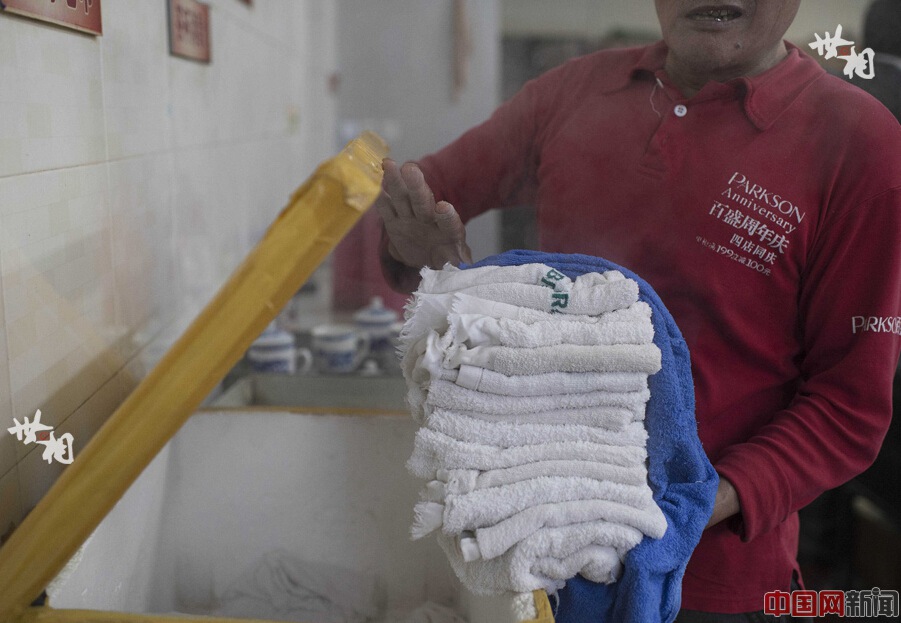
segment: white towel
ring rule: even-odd
[[[572,280],[551,267],[538,263],[511,266],[487,266],[462,270],[447,263],[442,270],[433,270],[426,267],[420,271],[421,281],[418,290],[425,293],[435,294],[448,293],[479,285],[492,285],[502,283],[516,283],[542,286],[559,291],[568,291],[572,286]],[[616,280],[615,276],[611,274],[611,279]]]
[[[624,309],[638,301],[638,284],[629,278],[610,281],[580,284],[577,280],[569,291],[560,292],[552,290],[548,287],[515,283],[503,283],[478,285],[463,289],[458,292],[484,299],[491,300],[552,313],[576,314],[593,316],[619,309]]]
[[[606,464],[594,461],[574,460],[553,460],[536,462],[512,467],[486,471],[472,470],[437,470],[436,479],[428,483],[429,488],[434,487],[440,494],[434,501],[443,501],[445,493],[462,494],[481,489],[509,484],[542,476],[571,476],[602,480],[632,485],[641,485],[646,483],[647,471],[643,465],[621,466]]]
[[[608,344],[647,344],[653,341],[653,326],[649,317],[628,318],[588,324],[577,320],[571,321],[564,318],[528,323],[506,319],[497,319],[478,314],[463,314],[451,313],[447,318],[454,343],[470,346],[483,345],[499,345],[526,348],[564,344],[597,345]],[[600,316],[613,316],[627,310],[621,310]],[[643,308],[651,309],[642,303]]]
[[[430,294],[417,291],[410,298],[405,309],[405,323],[400,335],[399,355],[403,356],[409,346],[421,339],[432,329],[443,335],[449,326],[448,319],[449,314],[471,315],[476,314],[492,318],[526,324],[541,323],[561,319],[559,314],[527,308],[459,293]],[[639,320],[644,317],[651,318],[651,309],[646,303],[639,301],[627,307],[596,315],[566,314],[565,319],[569,322],[577,322],[585,324],[600,324],[631,320]]]
[[[444,334],[448,327],[448,315],[456,295],[452,294],[426,294],[415,291],[405,306],[405,321],[399,335],[398,354],[402,359],[410,348],[424,338],[431,331],[435,331],[439,334]]]
[[[621,550],[627,550],[638,544],[644,535],[657,539],[663,536],[667,528],[666,518],[655,503],[638,508],[607,500],[579,500],[552,504],[543,504],[530,507],[496,524],[475,530],[474,537],[480,558],[488,559],[500,556],[520,541],[543,528],[563,526],[592,521],[607,521],[620,539],[605,544],[614,546]]]
[[[498,594],[510,591],[523,592],[541,589],[554,593],[565,585],[565,581],[579,573],[593,581],[607,583],[614,582],[621,572],[621,555],[615,548],[601,544],[609,537],[609,528],[602,521],[556,528],[548,528],[535,533],[497,558],[466,563],[458,549],[456,537],[439,534],[438,541],[447,556],[458,578],[473,593],[483,595]]]
[[[374,576],[355,569],[341,567],[319,561],[304,559],[283,549],[269,552],[246,568],[225,591],[212,597],[216,606],[210,614],[220,617],[243,618],[259,617],[268,620],[299,621],[334,621],[365,623],[376,619],[382,614],[385,598],[382,583]]]
[[[524,424],[517,422],[492,422],[467,416],[447,410],[430,413],[426,421],[426,426],[430,429],[444,434],[459,441],[478,443],[504,448],[541,444],[552,440],[557,442],[580,441],[621,446],[636,445],[643,446],[647,440],[647,432],[642,422],[632,422],[622,429],[614,431],[585,426],[566,424]]]
[[[454,382],[459,386],[484,393],[511,396],[540,396],[566,394],[578,394],[601,390],[613,392],[633,392],[646,390],[648,375],[644,373],[606,372],[596,372],[576,373],[554,372],[528,376],[507,376],[494,371],[463,364],[458,370],[442,370],[440,379]]]
[[[539,445],[500,449],[489,445],[461,442],[427,428],[420,428],[416,433],[413,451],[406,465],[411,475],[428,480],[435,480],[437,469],[473,469],[484,471],[509,467],[547,460],[587,460],[622,466],[630,466],[642,463],[647,457],[646,447],[619,446],[578,441],[574,442],[550,442]]]
[[[406,401],[410,409],[412,417],[418,422],[422,422],[424,415],[423,406],[427,396],[426,390],[432,378],[439,378],[443,371],[444,348],[440,343],[441,337],[435,330],[429,330],[425,336],[407,348],[401,359],[401,368],[407,389]]]
[[[598,406],[582,409],[562,409],[532,413],[487,414],[471,411],[455,411],[455,413],[483,421],[528,424],[552,424],[589,426],[612,430],[621,430],[631,422],[642,422],[644,418],[644,406],[634,409]],[[430,414],[436,412],[445,410],[429,408]],[[424,415],[419,421],[425,422]]]
[[[530,348],[514,348],[502,346],[478,346],[469,349],[462,346],[455,346],[449,349],[443,366],[450,368],[468,365],[486,368],[509,376],[518,375],[533,375],[554,372],[638,372],[653,374],[661,368],[661,352],[655,344],[633,345],[611,345],[591,346],[562,344],[557,346]]]
[[[463,558],[468,562],[476,560],[490,560],[504,555],[510,548],[544,528],[556,528],[582,523],[596,523],[599,529],[603,529],[603,542],[598,544],[616,548],[619,552],[626,552],[640,543],[645,534],[644,530],[618,518],[628,515],[631,509],[615,503],[602,500],[579,500],[574,502],[566,502],[529,508],[494,526],[479,529],[473,532],[465,532],[457,537]],[[562,515],[571,514],[574,518],[580,514],[588,518],[586,522],[576,521],[555,521],[550,517],[556,507],[562,507]],[[584,509],[582,513],[578,512],[576,507]],[[542,521],[541,517],[547,517],[548,521]]]
[[[421,422],[425,415],[424,405],[428,396],[426,389],[435,383],[438,392],[443,395],[451,392],[442,388],[453,384],[439,379],[452,376],[449,359],[442,361],[448,337],[432,331],[407,351],[401,363],[408,390],[407,401],[414,419]],[[564,388],[576,389],[583,383],[586,390],[589,383],[602,379],[610,383],[597,383],[615,393],[628,384],[625,380],[645,379],[638,391],[627,393],[634,400],[625,406],[634,412],[632,419],[643,419],[647,394],[646,372],[585,372],[581,373],[547,372],[524,376],[510,376],[464,363],[456,374],[457,380],[472,385],[476,376],[488,374],[489,379],[500,385],[527,387],[529,379],[557,382]],[[482,406],[494,403],[500,406],[488,407],[487,413],[518,412],[525,414],[539,409],[553,411],[569,408],[578,408],[577,405],[596,406],[602,403],[591,397],[597,392],[587,392],[562,394],[557,387],[535,397],[536,387],[530,393],[530,400],[512,393],[506,396],[468,390],[464,384],[459,390],[459,399],[472,403],[472,407],[446,402],[452,409],[483,411]],[[504,347],[492,347],[502,364],[511,359],[519,363],[531,357],[539,362],[555,358],[552,354],[542,359],[541,351],[550,351],[561,346],[536,349],[508,349]],[[643,346],[626,346],[622,348],[648,348],[648,356],[659,358],[659,349],[651,344]],[[614,349],[618,346],[582,347]],[[593,378],[584,375],[606,375]],[[435,407],[442,404],[429,403]]]
[[[530,324],[561,318],[558,314],[518,306],[500,302],[482,299],[462,293],[457,293],[442,302],[448,313],[465,314],[478,314],[493,318],[510,320]],[[650,317],[651,309],[646,303],[640,301],[627,307],[602,314],[594,315],[567,314],[564,318],[568,321],[596,324],[616,320],[630,319],[639,313]],[[421,295],[427,297],[434,295]]]
[[[586,326],[586,334],[601,326],[610,329],[610,344],[552,344],[536,347],[516,347],[487,344],[473,345],[458,341],[455,329],[452,325],[442,335],[432,328],[420,339],[403,350],[401,366],[406,378],[422,385],[432,380],[456,378],[446,372],[466,366],[482,368],[501,373],[509,377],[556,373],[562,377],[569,373],[608,372],[652,374],[660,368],[660,351],[649,339],[643,343],[630,343],[626,341],[635,336],[634,325],[625,323],[612,323],[605,325]],[[545,325],[549,343],[553,341],[553,324]],[[554,369],[561,361],[568,362],[569,369]],[[653,337],[652,325],[647,321],[648,336]]]
[[[528,397],[487,394],[467,389],[449,381],[433,380],[429,386],[426,405],[432,409],[438,408],[459,411],[475,411],[486,415],[497,414],[518,414],[567,409],[585,409],[600,406],[620,407],[637,411],[644,409],[650,395],[649,390],[630,392],[595,391],[578,394],[564,394]]]
[[[401,357],[409,346],[421,339],[430,331],[434,330],[441,334],[445,332],[448,326],[447,316],[452,312],[463,313],[477,313],[492,317],[505,318],[530,323],[552,318],[557,315],[475,297],[458,293],[430,294],[416,291],[405,305],[405,322],[399,337],[399,350]],[[584,321],[590,316],[567,316]]]
[[[653,510],[660,514],[648,486],[635,486],[577,477],[540,477],[534,479],[491,488],[478,490],[463,495],[450,495],[445,498],[442,521],[438,527],[446,534],[459,534],[464,531],[492,526],[526,509],[534,506],[582,500],[596,500],[613,501],[638,511]],[[587,520],[581,515],[577,515],[571,523],[579,523]],[[417,506],[422,508],[435,502],[418,502]],[[425,529],[433,526],[419,526]]]
[[[432,380],[439,379],[444,375],[447,350],[453,337],[449,332],[442,335],[432,329],[424,338],[412,345],[402,360],[401,366],[407,378],[425,388]]]

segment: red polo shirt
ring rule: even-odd
[[[901,126],[886,109],[865,93],[826,74],[815,61],[792,46],[786,59],[762,75],[707,85],[691,98],[683,97],[662,69],[667,49],[662,42],[645,48],[599,52],[570,62],[529,83],[486,122],[419,163],[437,198],[452,202],[465,221],[490,208],[527,203],[536,204],[542,251],[600,255],[634,270],[653,286],[679,325],[691,351],[700,438],[715,468],[737,487],[742,515],[706,531],[688,566],[683,585],[683,608],[729,613],[762,609],[764,592],[789,588],[792,570],[797,568],[798,508],[864,470],[874,460],[891,418],[891,381],[901,347]]]

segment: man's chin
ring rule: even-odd
[[[682,70],[695,75],[708,75],[711,80],[723,80],[740,72],[741,62],[741,50],[736,48],[734,43],[717,42],[703,47],[690,47],[680,52],[678,48],[670,50]]]

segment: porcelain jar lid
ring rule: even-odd
[[[357,324],[362,327],[389,327],[398,320],[398,315],[395,311],[385,307],[382,297],[378,296],[373,296],[369,305],[361,309],[354,314],[354,319]]]

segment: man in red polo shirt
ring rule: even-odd
[[[411,291],[418,283],[418,267],[470,261],[463,223],[488,209],[531,202],[537,207],[541,250],[601,256],[633,270],[652,285],[679,325],[691,351],[700,441],[721,478],[713,515],[684,575],[680,621],[741,621],[759,617],[766,591],[788,590],[797,574],[798,510],[828,489],[846,482],[873,462],[891,418],[891,382],[901,346],[901,127],[886,109],[865,93],[826,74],[813,59],[781,39],[796,15],[800,0],[655,0],[664,40],[645,48],[605,51],[576,59],[532,81],[485,122],[439,152],[401,167],[385,160],[384,192],[376,203],[384,225],[382,269],[395,287]]]

